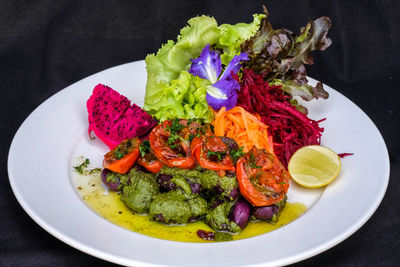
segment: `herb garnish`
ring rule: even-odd
[[[258,165],[257,166],[256,160],[254,154],[250,153],[250,159],[249,164],[250,168],[258,168],[258,169],[262,167]]]
[[[203,127],[200,127],[198,128],[197,129],[198,136],[200,134],[204,134],[203,135],[207,132],[206,131]]]
[[[210,126],[210,129],[213,134],[214,132],[214,127],[211,123],[209,126]]]
[[[176,146],[176,141],[180,138],[179,135],[175,134],[172,134],[172,132],[167,141],[167,143],[171,148],[176,148],[177,144]]]
[[[152,150],[151,149],[150,142],[147,140],[143,140],[140,145],[139,147],[140,155],[143,157],[148,153]]]
[[[189,140],[188,138],[189,142],[193,142],[192,141],[196,136],[194,134],[190,133],[189,136]]]
[[[211,150],[207,151],[207,157],[211,159],[216,159],[216,161],[221,161],[226,154],[226,151],[209,151]]]
[[[127,153],[126,149],[125,151],[123,151],[119,148],[117,148],[114,153],[114,154],[116,158],[116,159],[120,159],[124,157]]]
[[[244,147],[243,146],[238,149],[236,150],[230,150],[230,155],[232,159],[232,160],[236,162],[239,158],[245,154],[243,151]]]
[[[184,126],[181,123],[180,125],[179,119],[175,118],[176,119],[172,120],[171,125],[169,127],[165,128],[170,131],[171,135],[173,133],[176,133],[180,131]]]
[[[90,162],[88,158],[86,158],[84,162],[77,166],[73,166],[73,167],[78,173],[83,174],[84,169],[87,168],[87,167]]]
[[[131,147],[132,145],[132,143],[130,139],[128,139],[126,143],[126,147]]]
[[[95,169],[91,169],[89,172],[89,174],[91,174],[95,172],[100,172],[103,170],[100,168],[93,168]]]
[[[170,132],[170,134],[168,138],[167,143],[173,149],[177,147],[176,142],[180,137],[178,133],[184,126],[180,123],[179,119],[175,118],[175,119],[171,121],[171,125],[165,128],[165,130]]]

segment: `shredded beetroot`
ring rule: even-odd
[[[341,153],[337,155],[341,158],[345,158],[344,157],[353,155],[353,153]]]
[[[258,75],[254,71],[245,69],[241,81],[241,88],[238,98],[238,104],[251,113],[258,113],[265,124],[269,126],[268,133],[272,136],[274,145],[274,152],[286,168],[290,157],[300,148],[306,145],[319,145],[323,130],[318,124],[325,119],[315,121],[307,117],[307,115],[297,110],[290,102],[292,97],[284,93],[279,86],[271,86],[264,79],[262,75]]]

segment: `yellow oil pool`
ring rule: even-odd
[[[135,214],[120,201],[120,195],[114,192],[106,190],[101,181],[99,172],[89,175],[81,175],[75,181],[75,185],[79,194],[87,205],[98,214],[102,217],[117,225],[132,231],[157,238],[175,241],[192,242],[210,242],[202,239],[197,236],[197,230],[201,229],[208,231],[212,230],[208,225],[203,222],[199,221],[187,224],[188,225],[170,226],[166,225],[150,220],[148,216],[144,215]],[[233,235],[233,240],[237,240],[252,237],[272,231],[281,227],[293,221],[302,215],[307,209],[305,205],[301,203],[291,203],[287,202],[285,208],[282,212],[278,222],[275,225],[264,222],[250,222],[244,230],[239,234]]]

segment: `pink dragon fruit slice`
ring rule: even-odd
[[[157,124],[156,120],[135,104],[131,104],[129,99],[107,86],[100,84],[95,87],[91,96],[86,103],[88,114],[89,127],[88,130],[89,137],[92,138],[91,134],[92,130],[100,140],[101,139],[111,150],[122,141],[128,138],[136,137],[140,137],[146,134]]]

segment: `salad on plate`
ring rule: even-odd
[[[103,165],[99,172],[82,172],[89,162],[88,159],[75,168],[82,173],[94,173],[103,186],[96,197],[108,199],[101,207],[89,203],[100,215],[105,206],[116,206],[112,211],[124,215],[122,220],[111,221],[138,232],[154,236],[149,229],[153,228],[160,232],[170,233],[155,236],[167,239],[193,242],[233,240],[264,233],[288,223],[302,214],[306,208],[299,203],[291,203],[287,196],[290,185],[291,175],[288,165],[294,153],[303,147],[320,145],[323,128],[319,125],[325,118],[316,121],[310,118],[304,101],[329,98],[321,82],[312,87],[307,81],[305,65],[313,64],[312,51],[326,49],[332,42],[326,35],[331,25],[329,18],[322,17],[308,23],[298,34],[286,29],[274,29],[268,20],[268,12],[264,6],[264,13],[254,15],[251,23],[226,24],[218,25],[215,19],[205,15],[191,18],[175,41],[169,40],[157,52],[146,57],[147,83],[143,109],[106,85],[98,84],[87,102],[89,137],[94,138],[93,132],[111,150],[104,155]],[[179,237],[180,232],[187,233],[186,238]]]

